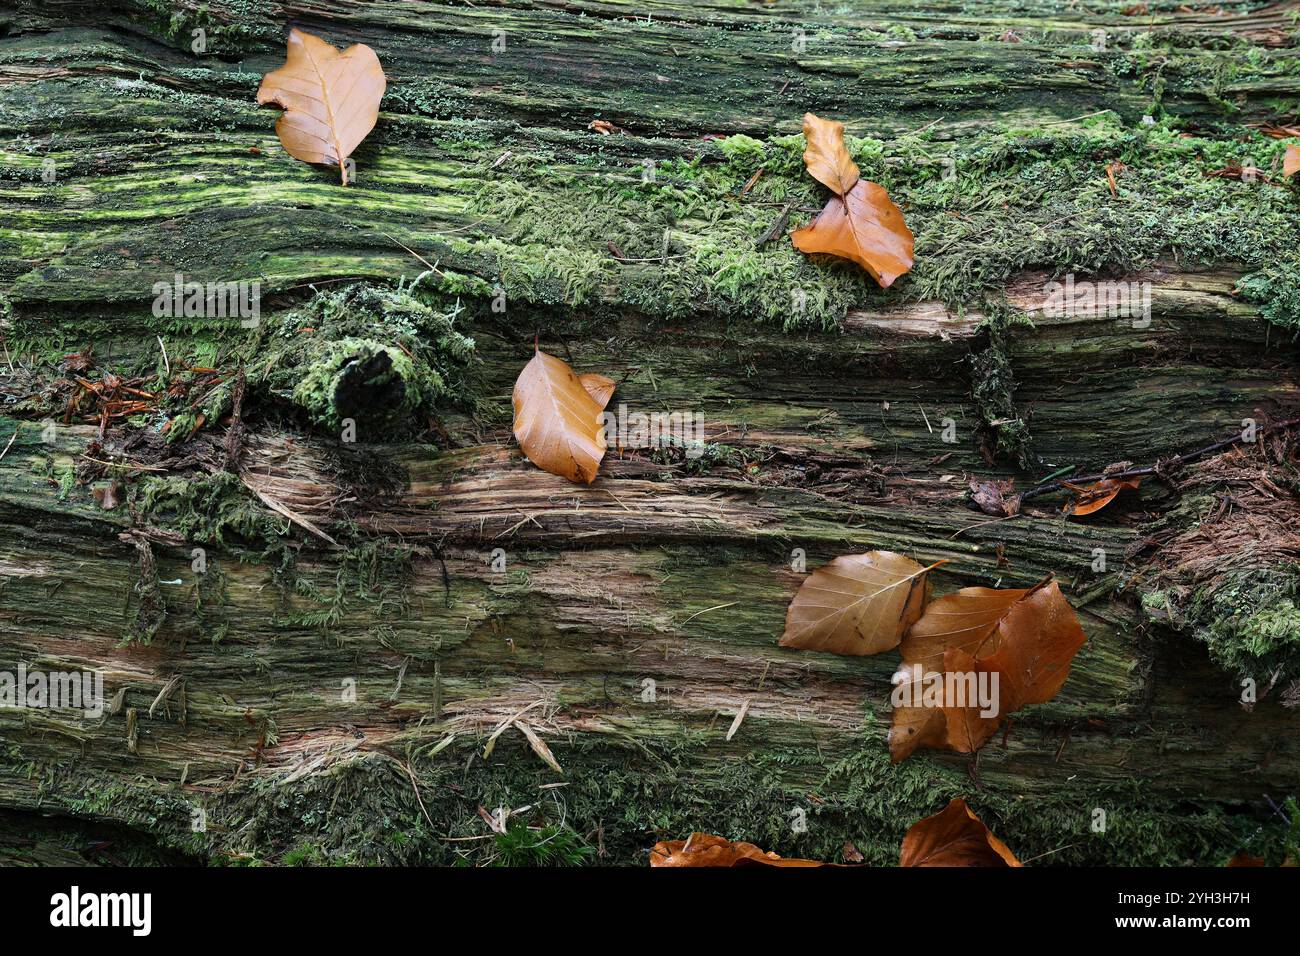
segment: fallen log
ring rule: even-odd
[[[103,713],[0,707],[0,831],[6,859],[83,860],[86,834],[110,839],[107,861],[491,862],[502,853],[484,816],[561,833],[562,861],[641,862],[655,842],[706,830],[794,856],[832,860],[850,840],[870,863],[894,863],[906,827],[962,795],[1021,858],[1053,864],[1221,863],[1239,849],[1281,858],[1298,778],[1296,460],[1297,375],[1294,190],[1284,181],[1214,175],[1234,159],[1271,171],[1285,144],[1256,131],[1293,95],[1291,3],[1213,17],[1159,4],[1140,24],[1119,9],[992,3],[981,13],[880,1],[835,19],[817,9],[653,4],[650,24],[610,4],[176,4],[55,2],[0,12],[0,80],[11,94],[1,118],[0,328],[0,667],[102,674]],[[895,654],[856,659],[777,647],[787,605],[805,573],[837,555],[875,548],[940,562],[934,587],[1026,586],[1054,573],[1089,636],[1059,697],[1023,714],[976,757],[927,750],[892,766],[884,743]],[[611,408],[702,415],[704,435],[664,448],[613,447],[590,487],[540,472],[512,444],[509,394],[535,346],[617,382]],[[281,59],[288,26],[375,48],[390,80],[378,127],[357,152],[355,182],[288,158],[252,92]],[[799,166],[803,110],[846,118],[859,164],[900,202],[917,237],[917,268],[887,293],[853,270],[800,256],[781,233],[816,213],[819,197]],[[1020,491],[1125,461],[1154,475],[1092,517],[1063,517],[1063,495],[1031,496],[1015,515],[983,513],[971,500],[970,482],[1013,479]],[[260,282],[258,322],[154,314],[154,285],[179,273],[196,282]],[[1066,275],[1133,298],[1051,299]],[[1169,461],[1252,428],[1251,437],[1175,469]],[[1253,51],[1246,59],[1220,49],[1226,35]]]

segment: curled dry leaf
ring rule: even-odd
[[[982,718],[978,707],[912,706],[895,707],[888,743],[893,763],[907,758],[919,747],[950,748],[968,752],[986,741],[1004,716],[1025,705],[1046,701],[1057,693],[1067,677],[1070,659],[1086,639],[1075,613],[1051,579],[1028,589],[966,588],[931,602],[901,644],[902,665],[893,679],[902,700],[915,700],[924,696],[920,687],[906,687],[929,674],[986,670],[999,672],[998,711],[996,717]]]
[[[899,866],[906,867],[1019,867],[1023,865],[1006,845],[989,831],[962,799],[956,798],[940,813],[922,819],[910,827],[903,840]]]
[[[1077,516],[1084,516],[1100,510],[1107,505],[1125,488],[1138,489],[1142,477],[1115,479],[1109,478],[1087,485],[1078,485],[1067,482],[1062,482],[1063,487],[1075,492],[1076,498],[1065,507],[1066,514]]]
[[[276,131],[287,153],[304,162],[340,166],[343,186],[348,184],[346,160],[374,127],[377,120],[379,105],[386,87],[386,78],[374,50],[360,43],[341,52],[323,40],[295,28],[289,34],[286,64],[263,78],[256,97],[259,105],[276,104],[285,110],[277,122]]]
[[[1014,493],[1015,482],[1013,478],[1002,481],[993,480],[982,482],[972,478],[970,485],[973,500],[983,513],[1000,517],[1008,517],[1019,513],[1021,505],[1021,496]]]
[[[513,431],[525,455],[536,465],[546,471],[576,482],[591,483],[595,478],[607,446],[601,416],[604,403],[593,397],[592,388],[609,397],[599,379],[608,383],[611,394],[613,383],[600,376],[589,377],[587,384],[562,360],[538,351],[517,378],[513,392],[514,420]]]
[[[868,271],[882,287],[887,287],[912,268],[913,260],[913,237],[899,209],[890,199],[884,188],[873,182],[861,180],[843,197],[832,197],[817,218],[808,226],[792,233],[792,242],[801,252],[829,254],[854,261]]]
[[[826,865],[816,861],[782,858],[775,853],[765,852],[753,844],[728,841],[720,837],[703,833],[693,833],[686,841],[665,841],[657,843],[650,853],[650,866],[655,867],[724,867],[747,866],[797,867],[818,867]]]
[[[1291,177],[1295,172],[1300,171],[1300,146],[1293,144],[1288,144],[1285,150],[1283,162],[1283,173],[1285,177]]]
[[[842,122],[822,119],[809,112],[803,116],[803,130],[807,145],[803,158],[807,172],[841,197],[849,192],[860,179],[860,171],[847,150],[844,140],[844,126]]]
[[[928,596],[927,568],[906,557],[892,552],[874,551],[863,554],[838,557],[812,573],[802,584],[788,608],[785,630],[779,642],[781,646],[850,655],[875,654],[897,646],[904,633],[920,617]]]

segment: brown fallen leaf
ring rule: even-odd
[[[263,78],[256,97],[259,105],[276,104],[284,108],[275,129],[287,153],[304,162],[340,166],[343,186],[348,184],[346,160],[374,127],[387,81],[377,56],[369,46],[356,44],[341,51],[315,36],[293,28],[289,33],[286,64]]]
[[[803,116],[803,130],[807,145],[803,157],[806,169],[812,176],[839,196],[844,196],[856,185],[860,177],[860,170],[851,157],[844,142],[844,126],[842,122],[822,119],[809,112]]]
[[[975,752],[991,738],[1006,716],[1028,705],[1045,702],[1055,697],[1068,677],[1071,661],[1087,639],[1077,617],[1054,580],[1011,605],[984,647],[997,643],[992,653],[974,653],[956,646],[945,653],[944,672],[958,674],[997,674],[996,713],[987,716],[976,702],[968,706],[944,706],[947,745],[960,753]]]
[[[1064,513],[1075,516],[1085,516],[1100,510],[1108,504],[1124,489],[1138,489],[1142,477],[1124,479],[1105,479],[1086,485],[1078,485],[1068,482],[1062,482],[1062,486],[1076,493],[1076,498],[1065,506]]]
[[[785,858],[771,852],[765,852],[753,844],[728,841],[720,837],[704,833],[693,833],[686,841],[663,841],[656,844],[650,853],[650,867],[724,867],[747,866],[792,867],[820,867],[826,865],[816,861]]]
[[[1014,493],[1015,484],[1014,479],[983,481],[972,479],[970,485],[973,502],[986,514],[1002,517],[1008,517],[1019,513],[1021,504],[1021,496]]]
[[[999,707],[994,729],[1003,716],[1027,704],[1052,698],[1068,675],[1068,663],[1085,639],[1077,618],[1054,581],[1048,580],[1028,589],[965,588],[932,601],[906,635],[900,647],[903,662],[894,678],[896,701],[921,698],[923,687],[915,685],[927,675],[969,670],[979,673],[979,662],[995,658],[984,670],[999,668]],[[977,708],[964,709],[911,705],[894,707],[888,741],[892,762],[901,762],[920,747],[957,749],[969,753],[973,739],[991,731]],[[968,655],[957,659],[964,666],[953,666],[952,651]],[[995,656],[1010,646],[1004,657]]]
[[[899,865],[903,867],[1019,867],[1023,866],[1008,847],[988,830],[961,798],[956,798],[940,813],[922,819],[910,827],[903,840]]]
[[[513,393],[514,419],[513,432],[528,459],[544,470],[576,482],[592,483],[607,448],[601,416],[603,406],[567,364],[558,358],[537,351],[516,380]]]
[[[114,510],[120,502],[122,486],[120,481],[112,480],[105,487],[93,489],[92,496],[99,504],[103,510]]]
[[[874,182],[859,180],[845,196],[832,196],[822,211],[811,224],[794,232],[791,237],[795,247],[806,254],[824,253],[853,261],[868,271],[882,288],[887,288],[900,276],[910,271],[913,263],[913,236],[899,209],[890,199],[885,189]]]
[[[1107,176],[1109,188],[1113,198],[1118,198],[1117,181],[1116,177],[1118,172],[1124,168],[1122,164],[1113,161],[1106,164],[1105,171]]]
[[[1293,144],[1288,144],[1285,150],[1283,162],[1283,173],[1284,177],[1290,177],[1300,169],[1300,146]]]
[[[890,199],[883,187],[860,178],[860,171],[845,147],[843,123],[806,113],[802,121],[806,144],[803,159],[808,173],[835,193],[813,223],[792,233],[793,246],[806,253],[823,253],[854,261],[867,270],[882,287],[888,287],[897,278],[911,269],[913,258],[913,237],[899,209]]]
[[[850,864],[858,864],[863,863],[865,858],[852,842],[846,840],[843,844],[841,854],[844,862]]]
[[[601,410],[605,408],[616,387],[616,383],[611,379],[595,373],[587,373],[579,376],[579,381],[587,392],[596,402]]]
[[[913,699],[920,688],[906,686],[916,682],[916,676],[943,671],[945,653],[952,647],[976,648],[996,629],[1011,606],[1029,593],[1029,589],[992,589],[972,587],[935,599],[907,633],[900,647],[902,662],[892,681],[903,699]],[[901,762],[920,747],[939,748],[946,746],[947,736],[946,721],[942,709],[937,707],[894,706],[888,740],[891,762]]]
[[[1205,172],[1205,176],[1215,178],[1235,179],[1247,182],[1251,182],[1261,179],[1267,182],[1267,177],[1263,176],[1263,171],[1257,167],[1233,161],[1218,169]]]
[[[920,617],[928,596],[928,568],[894,552],[874,551],[863,554],[838,557],[812,573],[802,584],[788,608],[785,630],[779,642],[781,646],[850,655],[875,654],[897,646],[906,630]]]
[[[588,126],[589,130],[605,135],[620,134],[623,130],[607,120],[601,119],[597,119],[590,122]]]

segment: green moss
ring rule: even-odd
[[[748,170],[755,171],[762,161],[767,151],[765,144],[761,141],[743,134],[738,134],[726,138],[718,142],[718,148],[727,161],[742,172]]]
[[[1232,568],[1216,585],[1195,590],[1183,605],[1179,622],[1207,645],[1213,657],[1232,672],[1267,683],[1277,671],[1280,680],[1300,675],[1300,565],[1283,563],[1269,566]]]
[[[1281,526],[1250,525],[1250,536],[1235,538],[1229,560],[1208,562],[1205,536],[1214,543],[1215,523],[1203,521],[1219,507],[1219,495],[1193,491],[1184,494],[1175,507],[1148,526],[1149,541],[1163,541],[1160,550],[1148,558],[1166,570],[1141,576],[1138,592],[1145,615],[1201,641],[1217,663],[1235,676],[1253,678],[1259,686],[1300,677],[1300,564],[1289,556],[1286,532]],[[1294,470],[1272,465],[1263,473],[1275,488],[1295,490]],[[1190,535],[1186,544],[1179,536]]]
[[[1036,865],[1218,865],[1242,848],[1276,857],[1295,850],[1295,829],[1275,817],[1192,806],[1170,806],[1141,781],[1102,785],[1079,780],[1028,800],[988,775],[980,789],[973,788],[964,762],[919,754],[899,765],[891,764],[880,730],[871,718],[859,736],[838,741],[834,757],[780,728],[762,749],[719,754],[716,735],[674,730],[671,737],[617,735],[552,742],[568,786],[550,789],[556,777],[519,738],[503,737],[485,764],[480,741],[459,735],[448,743],[433,726],[395,755],[376,753],[350,755],[288,784],[275,774],[254,774],[203,799],[210,829],[202,835],[188,832],[192,801],[181,793],[160,795],[84,768],[3,764],[0,775],[41,776],[46,810],[118,822],[153,835],[160,846],[186,850],[214,863],[391,864],[598,863],[644,865],[652,844],[701,830],[757,844],[785,855],[839,862],[843,843],[852,842],[872,866],[895,865],[907,826],[959,796],[1024,860],[1042,859]],[[505,837],[488,839],[479,807],[517,811]],[[1097,808],[1106,812],[1105,832],[1094,832]]]
[[[130,489],[133,505],[153,523],[176,531],[190,541],[202,544],[233,545],[240,542],[265,543],[283,537],[289,530],[286,521],[258,504],[236,475],[220,471],[204,476],[184,475],[146,476]]]
[[[505,867],[573,866],[591,863],[596,855],[596,848],[585,842],[581,836],[567,826],[552,824],[532,827],[513,822],[505,833],[495,834],[494,841],[496,854],[489,865]]]
[[[987,340],[983,348],[972,352],[968,357],[972,393],[980,413],[983,444],[990,458],[1012,459],[1023,468],[1031,468],[1036,461],[1031,447],[1028,421],[1018,413],[1014,400],[1015,381],[1008,337],[1006,333],[1007,319],[998,309],[989,309],[990,318],[984,332]]]
[[[1238,283],[1237,289],[1242,298],[1259,306],[1260,316],[1295,335],[1300,334],[1300,263],[1289,256],[1243,278]]]
[[[468,402],[467,371],[475,343],[455,328],[460,306],[437,293],[420,291],[421,280],[391,288],[363,283],[318,293],[304,305],[270,320],[249,383],[290,400],[305,412],[313,423],[337,435],[345,420],[355,421],[359,440],[372,441],[411,430],[412,424],[444,403]],[[450,283],[459,286],[463,277],[452,276]]]
[[[1026,130],[1008,126],[950,142],[931,129],[890,140],[850,136],[849,145],[865,177],[881,182],[903,209],[916,238],[915,270],[885,292],[857,267],[798,254],[784,234],[758,245],[789,203],[788,229],[805,224],[825,202],[825,192],[801,168],[802,136],[735,136],[697,148],[695,155],[657,161],[652,176],[632,158],[569,155],[542,147],[510,163],[510,178],[484,183],[469,212],[501,222],[506,230],[490,239],[467,238],[454,244],[463,255],[490,255],[510,302],[576,306],[624,304],[663,318],[703,310],[796,328],[834,328],[849,306],[935,298],[957,307],[976,301],[1021,269],[1046,266],[1082,274],[1129,272],[1164,256],[1195,262],[1235,261],[1261,266],[1287,255],[1298,239],[1293,190],[1260,179],[1251,183],[1211,174],[1236,162],[1271,169],[1286,144],[1239,128],[1184,133],[1173,119],[1130,127],[1110,113],[1076,125]],[[1112,195],[1106,170],[1117,163],[1116,193]],[[762,169],[743,198],[740,191]],[[610,242],[626,260],[611,255]]]

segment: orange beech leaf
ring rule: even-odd
[[[343,186],[348,184],[346,160],[374,127],[386,85],[385,74],[373,49],[360,43],[341,52],[323,40],[294,28],[288,38],[286,65],[265,75],[257,93],[258,104],[277,104],[285,110],[277,122],[276,131],[287,153],[304,162],[340,166]]]
[[[890,199],[884,188],[873,182],[859,180],[845,196],[832,196],[824,209],[810,225],[794,232],[791,237],[795,247],[805,253],[824,253],[853,261],[867,270],[882,287],[888,287],[900,276],[909,271],[913,264],[913,236],[899,209]]]
[[[596,402],[602,411],[605,408],[615,389],[616,383],[605,376],[594,373],[587,373],[579,376],[579,381],[587,392]]]
[[[840,196],[844,196],[859,182],[860,172],[850,155],[844,143],[844,126],[842,122],[822,119],[809,112],[803,116],[803,130],[807,145],[803,158],[807,172]]]
[[[576,482],[590,483],[595,479],[606,445],[601,414],[603,407],[566,362],[536,350],[534,357],[518,376],[513,392],[514,420],[513,431],[525,455],[536,465],[546,471]]]
[[[972,651],[993,634],[1011,606],[1029,593],[1029,589],[992,589],[972,587],[941,597],[930,604],[918,622],[909,630],[901,644],[902,665],[894,677],[895,693],[903,699],[911,699],[920,689],[908,686],[915,683],[915,675],[943,671],[945,654],[951,647],[962,647]],[[946,722],[942,709],[937,707],[895,706],[888,741],[892,763],[905,759],[920,747],[943,748],[947,742]]]
[[[966,588],[931,602],[901,643],[902,666],[894,676],[894,702],[925,699],[919,682],[930,674],[998,673],[998,711],[995,717],[981,718],[979,706],[957,708],[954,701],[939,701],[940,706],[895,706],[888,741],[892,763],[905,759],[920,747],[949,748],[968,753],[987,740],[1004,715],[1025,705],[1050,700],[1067,678],[1070,659],[1086,639],[1078,619],[1053,580],[1025,589]]]
[[[894,706],[892,714],[892,722],[887,738],[892,763],[899,763],[920,748],[944,749],[947,741],[947,727],[943,709],[936,707]],[[895,686],[900,693],[912,690],[908,685],[915,683],[902,669],[893,677]],[[919,687],[914,689],[919,693]]]
[[[1100,510],[1108,504],[1125,488],[1138,489],[1142,477],[1123,479],[1105,479],[1086,485],[1078,485],[1062,481],[1062,486],[1076,493],[1076,499],[1065,507],[1065,513],[1076,516],[1084,516]]]
[[[905,867],[1019,867],[1024,866],[1003,842],[993,835],[960,798],[956,798],[940,813],[924,818],[911,826],[904,837],[899,865]]]
[[[902,555],[884,550],[838,557],[806,577],[789,606],[781,646],[850,655],[876,654],[897,646],[906,630],[920,617],[928,596],[928,568]]]
[[[1300,169],[1300,146],[1289,144],[1285,150],[1283,164],[1283,173],[1285,177],[1290,177]]]
[[[765,852],[753,844],[729,841],[717,836],[696,832],[684,841],[664,841],[656,844],[650,854],[650,866],[655,867],[724,867],[747,866],[797,867],[819,867],[829,865],[810,860],[783,858],[772,852]]]
[[[993,735],[1005,716],[1031,704],[1042,703],[1055,697],[1068,677],[1071,660],[1087,639],[1076,615],[1056,583],[1052,581],[1011,606],[999,625],[1000,644],[993,653],[977,656],[962,648],[952,648],[945,653],[944,671],[955,674],[996,674],[998,679],[996,696],[997,714],[985,715],[978,704],[944,707],[948,746],[959,752],[972,752],[978,749]]]

